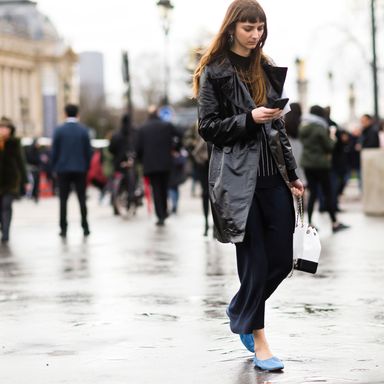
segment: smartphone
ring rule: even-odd
[[[267,108],[277,108],[282,110],[285,107],[289,100],[289,98],[280,98],[275,100],[274,100],[266,105]]]

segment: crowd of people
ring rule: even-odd
[[[59,199],[59,220],[60,236],[66,238],[68,230],[67,203],[71,191],[76,192],[80,208],[82,229],[85,237],[90,235],[90,227],[88,219],[86,190],[90,185],[100,191],[100,201],[108,200],[115,215],[134,215],[137,209],[147,203],[148,209],[154,208],[158,226],[164,226],[169,215],[178,213],[180,192],[179,188],[193,172],[194,164],[192,153],[196,144],[189,138],[185,130],[159,117],[158,108],[154,106],[149,107],[147,120],[140,126],[136,127],[127,113],[122,116],[120,126],[114,132],[110,132],[107,146],[93,148],[88,127],[80,123],[80,113],[78,105],[68,104],[65,108],[65,122],[56,128],[51,141],[47,142],[36,138],[29,143],[22,145],[21,139],[16,136],[16,129],[11,120],[3,117],[0,122],[0,194],[2,242],[8,243],[12,213],[12,202],[19,197],[27,197],[38,203],[41,197],[56,195]],[[208,206],[207,183],[201,171],[197,180],[202,183],[204,189],[205,235],[208,230]],[[205,168],[208,169],[208,152],[205,146]],[[48,188],[50,193],[45,193],[44,188]]]
[[[77,193],[82,218],[81,223],[85,237],[91,234],[87,218],[86,189],[91,185],[100,191],[100,201],[108,196],[114,215],[133,214],[146,202],[150,207],[153,203],[158,226],[163,226],[168,216],[178,212],[179,198],[179,186],[189,178],[200,187],[204,225],[203,235],[207,236],[209,228],[209,198],[208,175],[209,161],[207,144],[199,133],[197,123],[185,130],[159,118],[157,107],[151,106],[148,110],[148,119],[142,126],[136,127],[127,113],[122,116],[119,128],[108,135],[108,147],[92,148],[87,128],[79,123],[79,111],[77,105],[68,105],[65,112],[67,117],[65,123],[56,129],[51,144],[43,143],[35,137],[29,145],[22,146],[16,134],[16,128],[10,119],[3,117],[0,122],[0,170],[1,174],[0,187],[2,242],[8,243],[13,201],[20,196],[26,196],[38,202],[44,186],[60,198],[60,236],[67,237],[67,226],[66,207],[69,194],[72,189]],[[307,189],[306,209],[311,225],[316,201],[320,212],[329,212],[333,233],[349,227],[338,221],[337,214],[342,211],[339,200],[349,180],[354,176],[362,190],[360,159],[361,151],[366,148],[384,147],[384,135],[383,124],[377,124],[372,116],[365,114],[360,117],[360,126],[351,132],[333,121],[330,115],[330,107],[312,106],[307,114],[302,114],[300,103],[290,103],[290,112],[284,116],[287,133],[298,164],[297,174],[304,182]],[[83,141],[76,139],[76,128]],[[80,141],[84,147],[75,148]]]
[[[351,177],[356,179],[361,193],[362,191],[361,154],[364,149],[384,147],[384,135],[383,122],[377,122],[370,114],[363,114],[359,120],[359,124],[350,130],[331,119],[331,108],[314,105],[310,108],[308,114],[303,114],[299,103],[290,103],[291,111],[286,115],[285,120],[286,129],[296,158],[299,162],[298,173],[304,181],[308,190],[307,209],[309,223],[312,223],[313,212],[316,201],[320,212],[328,212],[332,223],[333,233],[349,227],[337,221],[337,213],[343,211],[340,205],[340,199]]]

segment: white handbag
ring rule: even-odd
[[[297,206],[296,223],[293,238],[293,269],[294,269],[314,274],[317,270],[321,251],[321,241],[315,228],[304,222],[304,216],[303,197],[297,197]]]

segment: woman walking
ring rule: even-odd
[[[230,4],[220,29],[197,66],[194,76],[194,91],[199,107],[199,134],[210,144],[209,191],[217,239],[222,242],[235,243],[240,287],[227,308],[231,330],[240,335],[241,340],[250,351],[255,352],[254,365],[258,368],[271,371],[284,369],[282,361],[273,355],[266,340],[264,325],[265,302],[289,273],[292,267],[292,248],[294,225],[294,210],[292,194],[301,195],[305,189],[295,174],[296,164],[284,126],[282,109],[266,107],[275,100],[281,98],[287,69],[274,66],[262,49],[267,37],[267,22],[265,12],[256,0],[235,0]]]
[[[12,216],[12,205],[14,198],[19,195],[22,185],[25,185],[27,190],[29,187],[24,158],[20,141],[19,139],[15,137],[15,128],[10,120],[3,117],[0,121],[0,219],[2,236],[1,241],[4,244],[9,242],[9,234]]]

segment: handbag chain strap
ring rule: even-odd
[[[296,196],[297,206],[296,225],[297,226],[300,224],[302,228],[304,225],[304,208],[303,197],[301,196]]]
[[[300,223],[301,227],[305,226],[304,225],[304,207],[303,196],[296,196],[297,207],[296,222],[295,226],[298,227]],[[292,268],[288,276],[288,278],[292,277],[297,261],[298,260],[294,259],[292,261]]]

